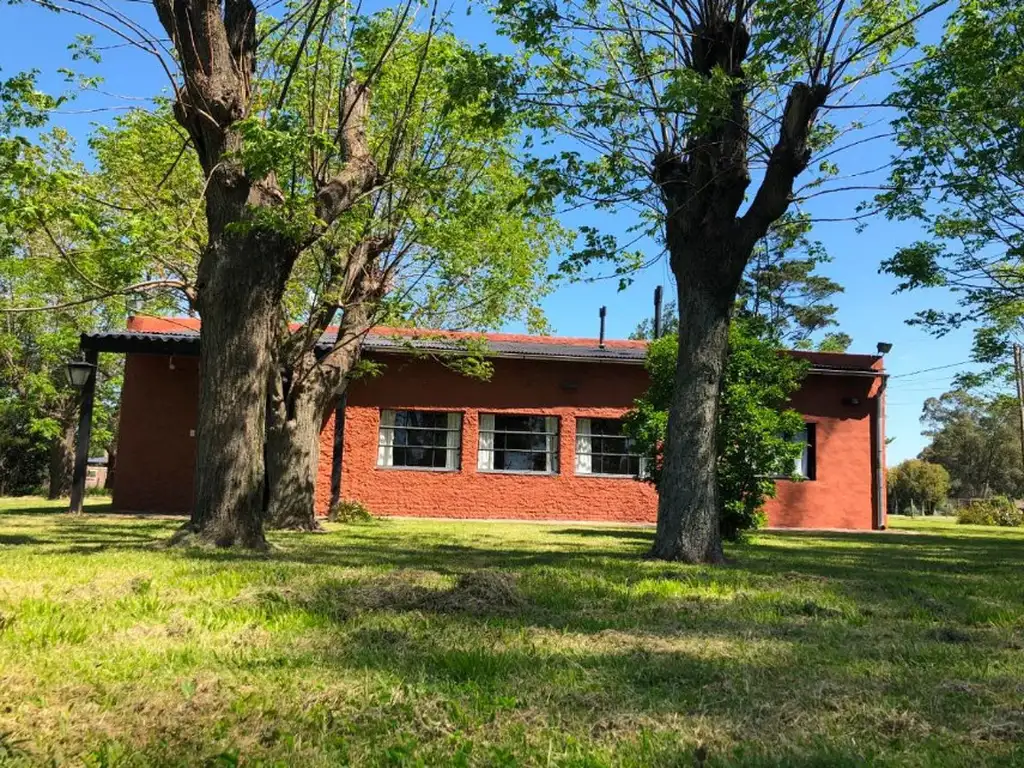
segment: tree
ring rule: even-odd
[[[909,459],[888,470],[888,495],[890,509],[896,514],[908,507],[921,509],[927,514],[933,514],[937,507],[948,498],[950,487],[950,474],[943,466],[919,459]]]
[[[955,390],[925,401],[921,419],[925,435],[930,436],[930,442],[920,454],[919,459],[942,466],[949,474],[952,493],[959,497],[987,497],[993,495],[1005,495],[1016,499],[1024,495],[1024,470],[1022,466],[1016,399],[1005,395],[984,397],[962,390]]]
[[[808,237],[811,225],[809,217],[787,214],[774,224],[767,235],[756,247],[739,290],[738,314],[763,319],[769,336],[782,346],[804,349],[816,348],[820,351],[844,352],[852,341],[846,333],[832,331],[822,332],[839,325],[836,319],[837,307],[830,301],[844,290],[840,284],[816,272],[817,267],[831,260],[822,245]]]
[[[415,137],[417,94],[436,85],[422,76],[436,36],[444,34],[436,6],[421,23],[410,1],[370,18],[335,0],[285,4],[277,16],[260,19],[252,0],[152,1],[170,48],[124,11],[88,1],[40,4],[97,22],[127,43],[156,56],[169,76],[174,93],[172,112],[184,134],[176,153],[194,152],[201,172],[205,229],[192,280],[172,276],[176,264],[161,264],[160,287],[180,290],[202,319],[195,494],[192,519],[181,535],[225,546],[263,547],[265,448],[268,418],[288,424],[300,394],[329,385],[312,371],[356,364],[360,339],[394,276],[379,257],[389,249],[404,251],[401,239],[366,226],[368,211],[387,211],[402,191],[402,156],[408,132]],[[460,93],[451,105],[489,103],[500,107],[489,114],[498,118],[512,72],[507,59],[466,51],[450,59],[444,83]],[[288,290],[291,277],[304,270],[321,275],[321,289],[299,332],[290,327],[297,292]],[[311,347],[318,333],[340,310],[340,332],[329,354],[314,361]],[[400,98],[386,99],[387,77],[395,66],[407,69]],[[389,111],[373,108],[371,96],[379,86]],[[308,447],[308,434],[292,442]],[[404,167],[415,181],[416,167]]]
[[[85,170],[72,159],[73,146],[61,130],[44,131],[49,111],[64,101],[38,92],[33,73],[18,75],[0,84],[0,311],[0,406],[4,428],[22,430],[3,439],[10,451],[25,450],[25,460],[10,457],[4,461],[21,475],[15,487],[25,491],[42,445],[48,457],[47,495],[54,499],[70,493],[79,395],[66,380],[66,363],[77,354],[79,334],[104,327],[112,318],[124,320],[124,302],[107,301],[95,307],[64,300],[83,281],[105,281],[124,265],[116,258],[100,262],[91,255],[72,259],[72,252],[89,249],[96,210],[79,201]],[[120,370],[116,361],[103,359],[98,371],[98,399],[92,445],[105,449],[111,438],[111,403],[120,384]],[[57,304],[59,308],[49,312],[36,311]]]
[[[901,111],[893,125],[901,152],[893,159],[889,189],[876,200],[890,218],[920,221],[928,237],[898,250],[884,265],[884,270],[902,279],[898,290],[939,287],[953,291],[959,297],[959,309],[951,312],[931,309],[919,312],[913,321],[940,336],[967,323],[976,324],[974,351],[976,359],[1008,368],[1010,343],[1021,334],[1024,311],[1024,105],[1016,96],[1024,83],[1024,9],[1011,0],[981,0],[961,4],[947,21],[941,41],[925,48],[918,64],[901,77],[889,103]]]
[[[326,44],[299,68],[312,74],[294,84],[284,105],[298,111],[310,104],[310,123],[320,122],[331,104],[317,105],[314,97],[342,77],[346,57],[382,62],[375,80],[373,109],[367,114],[366,127],[377,167],[388,183],[365,203],[348,210],[335,238],[323,238],[296,269],[307,276],[292,286],[303,290],[294,298],[302,328],[295,330],[282,321],[271,388],[267,445],[268,513],[273,527],[315,528],[314,501],[320,430],[338,395],[358,368],[361,341],[371,325],[381,321],[438,328],[498,326],[510,317],[522,317],[535,326],[540,317],[537,301],[547,292],[547,261],[566,238],[545,204],[525,205],[527,182],[513,157],[523,121],[510,110],[507,96],[514,74],[508,60],[477,51],[457,40],[443,24],[393,43],[393,55],[385,61],[383,48],[392,33],[394,18],[386,15],[367,24],[344,51]],[[315,344],[341,311],[334,347],[325,355],[316,351]],[[285,44],[277,55],[283,68],[293,61],[296,54]],[[292,176],[305,184],[304,171],[293,171]]]
[[[494,328],[513,316],[541,328],[538,302],[549,289],[545,263],[567,237],[545,209],[525,205],[526,180],[511,156],[520,121],[500,101],[512,73],[506,61],[467,47],[438,23],[429,35],[413,32],[394,44],[394,54],[379,65],[374,88],[374,107],[365,118],[368,137],[387,184],[339,219],[338,226],[298,256],[280,303],[267,423],[267,522],[274,527],[314,529],[314,493],[321,426],[338,394],[358,368],[360,340],[372,322],[440,328]],[[110,230],[190,285],[207,231],[194,214],[201,207],[204,182],[198,161],[183,152],[181,129],[161,104],[155,111],[133,110],[91,139],[106,199],[119,201]],[[284,114],[304,115],[304,125],[328,122],[334,102],[313,97],[336,89],[343,66],[380,59],[380,47],[394,34],[395,18],[386,14],[366,21],[344,46],[328,34],[317,49],[302,54],[295,31],[270,38],[268,63],[254,89],[257,103],[279,103],[286,78],[296,72],[281,107]],[[274,173],[299,189],[311,186],[309,163],[296,163],[293,150],[282,152]],[[335,345],[327,355],[317,343],[334,320],[340,321]],[[284,147],[294,140],[286,135],[277,138]]]
[[[529,100],[549,107],[543,128],[565,134],[581,147],[536,162],[548,185],[537,194],[559,194],[572,203],[596,201],[599,207],[630,206],[645,210],[637,228],[661,238],[676,282],[680,328],[677,371],[666,439],[654,556],[695,562],[722,561],[714,436],[727,353],[729,322],[746,268],[758,243],[792,206],[796,179],[809,165],[813,152],[832,143],[844,129],[820,120],[821,111],[841,100],[846,89],[887,68],[899,47],[913,44],[914,21],[933,7],[881,0],[794,3],[771,0],[730,0],[726,2],[603,0],[500,0],[496,13],[504,28],[533,56],[537,78]],[[613,252],[623,264],[623,254],[609,238],[591,230],[577,261],[585,263]],[[824,156],[818,170],[827,176],[836,169]],[[628,254],[623,268],[634,268],[639,260]]]
[[[719,523],[721,535],[731,540],[761,523],[764,500],[775,495],[776,478],[792,475],[803,446],[792,439],[804,428],[801,416],[787,406],[805,372],[805,364],[781,352],[773,342],[765,338],[765,330],[761,321],[735,319],[730,330],[729,350],[715,439],[716,451],[716,470],[720,491]],[[661,491],[665,471],[663,453],[675,378],[678,342],[673,334],[651,342],[645,364],[651,379],[650,387],[626,418],[627,428],[647,460],[648,478]]]

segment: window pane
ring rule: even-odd
[[[493,423],[493,432],[485,427],[481,429],[478,465],[481,469],[518,472],[557,472],[557,419],[544,416],[481,414],[481,424],[490,427]]]
[[[447,428],[447,412],[411,411],[396,411],[395,424],[398,427],[416,427],[430,429],[440,429],[442,430]]]
[[[588,419],[584,418],[577,421],[577,471],[581,474],[596,474],[630,476],[639,476],[641,469],[641,459],[631,438],[624,434],[624,425],[621,419]]]
[[[458,469],[461,445],[461,415],[453,414],[459,418],[450,419],[451,414],[446,412],[408,411],[382,411],[379,439],[378,466],[389,467],[415,467],[437,469]]]
[[[496,451],[494,458],[494,470],[547,472],[547,454],[521,451]]]

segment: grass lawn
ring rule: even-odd
[[[395,521],[329,526],[329,534],[276,534],[270,556],[160,548],[178,522],[91,513],[77,520],[38,500],[0,500],[0,764],[149,765],[673,765],[1024,765],[1024,532],[956,526],[945,520],[898,520],[895,532],[880,535],[764,533],[726,551],[733,564],[713,569],[643,560],[652,531],[591,526]]]

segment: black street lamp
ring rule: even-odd
[[[83,360],[71,361],[67,363],[67,374],[70,385],[80,392],[80,406],[79,423],[76,441],[75,461],[73,469],[70,508],[72,513],[81,513],[83,508],[86,476],[90,442],[96,381],[96,371],[98,359],[97,350],[86,348]]]
[[[94,364],[81,360],[69,361],[67,367],[67,378],[72,387],[78,390],[82,390],[90,380],[96,368]]]

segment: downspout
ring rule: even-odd
[[[885,397],[888,374],[882,374],[874,412],[875,426],[875,444],[873,454],[872,468],[875,480],[875,504],[873,529],[878,530],[885,530],[886,510],[885,498],[884,453],[885,440],[884,436],[885,404]]]

